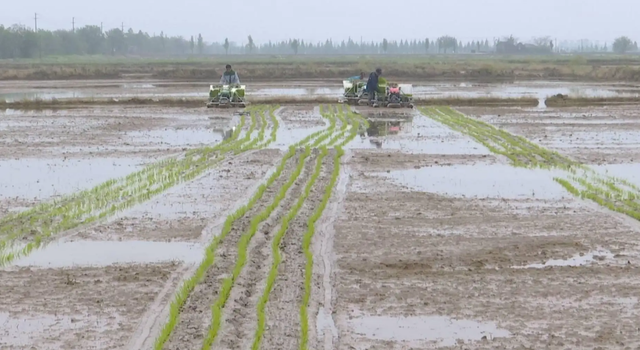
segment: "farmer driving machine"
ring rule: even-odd
[[[237,107],[242,108],[246,107],[245,94],[245,85],[234,84],[230,85],[210,85],[209,98],[207,104],[206,103],[207,108],[222,108]]]
[[[404,107],[409,108],[413,108],[412,88],[412,84],[405,84],[389,83],[383,78],[379,78],[378,89],[374,101],[374,107],[381,106],[391,108],[399,108]],[[344,91],[341,102],[351,105],[370,105],[369,94],[365,89],[366,83],[361,81],[355,82],[345,80],[343,83]]]

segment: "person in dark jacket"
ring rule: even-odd
[[[382,72],[381,68],[377,68],[375,71],[370,74],[367,83],[366,90],[368,93],[370,103],[371,102],[373,102],[374,106],[378,104],[376,103],[375,102],[375,98],[378,88],[378,79]]]

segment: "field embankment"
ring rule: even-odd
[[[362,71],[368,72],[379,66],[383,68],[385,76],[396,79],[449,80],[479,80],[492,81],[515,80],[608,81],[640,81],[640,59],[635,57],[603,56],[583,56],[515,57],[474,55],[460,56],[439,55],[435,56],[411,55],[397,56],[393,55],[355,56],[338,57],[298,56],[230,56],[182,59],[141,59],[127,58],[95,59],[79,57],[70,58],[66,61],[56,60],[8,61],[0,62],[0,80],[59,80],[82,79],[114,79],[145,76],[156,79],[199,81],[211,81],[212,77],[219,78],[227,62],[232,64],[246,82],[269,81],[281,81],[305,79],[339,79],[355,75]]]

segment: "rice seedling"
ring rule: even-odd
[[[257,124],[256,113],[263,111],[265,107],[258,106],[253,109],[249,108],[251,115],[251,124],[244,138],[238,139],[245,123],[245,116],[241,117],[240,124],[230,138],[212,147],[204,147],[187,151],[184,155],[152,164],[123,178],[109,180],[91,189],[67,196],[50,203],[44,203],[22,213],[7,216],[0,221],[0,264],[7,264],[20,257],[26,256],[35,249],[41,247],[53,235],[109,217],[136,204],[146,201],[155,196],[176,185],[193,179],[225,159],[225,154],[229,152],[237,154],[253,148],[246,145],[252,143],[251,136]],[[18,251],[6,252],[19,239],[27,236],[30,241]],[[259,146],[266,147],[268,142]]]
[[[211,323],[202,347],[203,350],[210,349],[221,327],[222,315],[222,311],[227,301],[236,279],[242,271],[246,262],[248,245],[258,229],[260,224],[266,220],[279,205],[286,195],[286,193],[300,175],[304,167],[306,160],[311,153],[311,148],[307,146],[298,163],[297,167],[292,174],[289,179],[280,190],[274,199],[267,207],[251,220],[250,227],[248,231],[243,234],[238,245],[238,259],[231,275],[222,282],[222,286],[218,294],[218,297],[212,306]]]
[[[569,192],[577,197],[589,199],[611,210],[623,213],[637,219],[640,218],[640,204],[638,200],[640,193],[639,187],[626,180],[598,174],[597,172],[554,151],[549,150],[533,143],[521,136],[516,136],[482,121],[468,117],[448,107],[435,107],[431,108],[421,108],[422,113],[453,129],[469,136],[485,146],[493,153],[505,156],[516,166],[530,168],[534,167],[548,169],[554,168],[564,171],[569,175],[566,179],[557,177],[553,179]]]
[[[258,302],[257,308],[258,324],[252,345],[253,350],[259,349],[265,326],[265,310],[268,299],[277,277],[278,273],[278,268],[282,259],[280,251],[280,242],[289,228],[289,224],[297,216],[305,201],[310,194],[312,188],[316,182],[322,169],[322,162],[328,152],[326,147],[322,147],[321,152],[317,159],[315,168],[302,194],[294,205],[283,219],[280,228],[274,237],[272,245],[273,262],[268,275],[266,286],[262,295]]]
[[[340,171],[340,159],[345,152],[339,145],[334,156],[334,168],[331,177],[330,182],[325,189],[324,195],[320,204],[308,221],[307,226],[308,228],[303,238],[303,250],[306,259],[305,272],[305,289],[300,308],[301,331],[299,350],[307,350],[308,346],[308,333],[309,329],[308,320],[308,306],[311,295],[311,287],[313,268],[313,254],[310,249],[311,241],[315,232],[315,223],[318,221],[327,205],[337,181]]]

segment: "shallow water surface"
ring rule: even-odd
[[[415,190],[436,193],[456,197],[495,198],[524,199],[556,199],[565,198],[570,196],[563,187],[553,180],[553,176],[567,176],[564,172],[552,170],[517,168],[509,165],[497,164],[477,164],[470,165],[434,166],[417,169],[398,170],[387,173],[380,173],[380,176],[386,177],[399,184],[407,186]]]
[[[572,257],[568,259],[551,259],[542,264],[539,263],[527,265],[522,267],[518,266],[512,268],[534,268],[557,267],[573,267],[586,265],[591,263],[595,261],[596,257],[607,259],[612,259],[614,256],[614,254],[607,250],[595,250],[597,251],[592,251],[585,254],[577,254]]]
[[[442,316],[425,316],[403,317],[379,316],[367,316],[352,319],[350,323],[355,332],[372,339],[391,341],[437,341],[439,346],[453,346],[457,344],[457,340],[472,341],[480,340],[484,337],[488,339],[499,337],[508,337],[512,334],[506,330],[497,328],[494,323],[482,323],[470,320],[457,320]]]
[[[358,149],[383,149],[400,150],[407,153],[436,154],[492,154],[488,149],[470,138],[454,131],[443,125],[417,113],[410,115],[403,115],[399,117],[392,114],[384,115],[368,118],[370,126],[365,132],[361,132],[359,136],[345,146],[345,148]]]
[[[62,242],[53,242],[42,249],[33,251],[29,256],[15,261],[12,265],[24,267],[28,266],[54,268],[82,266],[106,266],[118,263],[138,264],[177,261],[191,263],[198,263],[203,257],[203,248],[200,244],[179,242],[120,241],[84,241]]]
[[[36,159],[26,158],[15,160],[0,160],[0,198],[17,197],[32,199],[37,198],[41,199],[57,195],[63,195],[90,188],[110,179],[123,177],[144,167],[141,160],[121,158],[69,159]]]
[[[198,128],[188,128],[184,129],[168,129],[160,130],[140,131],[128,132],[127,134],[128,142],[133,143],[143,142],[145,143],[150,142],[174,146],[189,146],[212,145],[223,140],[225,130],[213,130]]]

